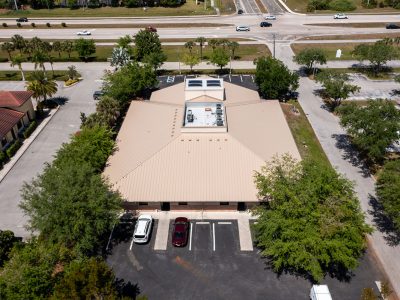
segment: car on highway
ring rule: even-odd
[[[342,13],[338,13],[334,15],[334,19],[348,19],[348,16]]]
[[[146,31],[153,32],[157,32],[157,29],[156,28],[152,26],[148,26],[147,28],[146,26]]]
[[[399,25],[392,23],[388,23],[390,24],[386,24],[386,29],[400,29],[400,25]]]
[[[105,94],[101,91],[95,91],[93,94],[93,98],[94,100],[98,100]]]
[[[80,36],[86,36],[91,35],[91,32],[86,30],[81,31],[77,32],[77,35]]]
[[[153,221],[152,217],[149,215],[139,215],[139,216],[135,225],[134,233],[133,236],[133,240],[135,243],[142,244],[147,243],[149,240]]]
[[[263,17],[265,18],[263,19],[268,20],[276,20],[276,16],[272,15],[267,15]]]
[[[21,17],[17,19],[16,18],[16,22],[28,22],[28,18],[24,17]]]
[[[237,13],[239,14],[243,14],[244,13],[243,9],[238,9]]]
[[[248,26],[242,25],[238,25],[240,26],[236,26],[236,31],[250,31],[250,27]]]
[[[272,25],[272,24],[268,22],[264,22],[264,21],[260,23],[260,27],[271,27]]]
[[[183,217],[180,217],[176,218],[173,226],[172,242],[173,246],[179,247],[183,247],[187,244],[189,231],[189,221],[187,218]]]

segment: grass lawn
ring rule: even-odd
[[[358,43],[348,43],[342,44],[338,43],[334,44],[303,44],[297,43],[299,44],[293,43],[295,44],[291,44],[292,49],[295,54],[298,54],[301,50],[309,48],[317,48],[322,49],[326,52],[328,61],[329,60],[350,60],[354,59],[351,53],[356,45],[360,44]],[[342,51],[342,55],[339,59],[335,57],[336,55],[336,51],[339,49],[343,50]]]
[[[30,18],[43,17],[47,18],[56,17],[80,17],[78,18],[87,17],[140,17],[163,16],[209,15],[215,14],[215,10],[208,6],[206,10],[201,2],[197,6],[195,0],[187,0],[187,2],[181,6],[176,8],[150,7],[145,10],[141,8],[111,7],[105,7],[89,9],[77,9],[61,8],[32,10],[32,9],[21,11],[5,11],[0,14],[1,18],[8,17],[17,17],[22,16]],[[230,0],[221,0],[224,1],[232,1]]]
[[[325,164],[330,165],[330,163],[325,154],[311,126],[300,105],[297,101],[291,101],[287,103],[280,103],[295,141],[298,148],[301,156],[303,159],[308,158],[321,162]],[[293,113],[292,109],[293,105],[298,110],[298,114]]]
[[[285,2],[288,7],[292,10],[296,12],[308,13],[310,14],[314,13],[319,14],[319,13],[324,14],[330,13],[334,14],[335,12],[336,11],[328,10],[318,10],[314,12],[307,12],[306,7],[307,9],[308,0],[286,0]],[[356,10],[346,13],[367,13],[365,14],[372,13],[399,13],[399,10],[390,7],[380,8],[369,9],[363,8],[361,4],[361,0],[353,0],[356,6]]]
[[[331,35],[315,36],[311,36],[300,39],[301,40],[347,40],[368,39],[375,39],[392,38],[399,37],[400,33],[392,32],[390,33],[380,33],[360,34],[340,35]]]
[[[22,79],[21,72],[17,70],[15,71],[0,71],[0,81],[21,81]],[[68,71],[57,70],[59,71],[54,71],[54,78],[51,70],[47,70],[47,73],[50,79],[53,79],[59,81],[64,81],[68,79],[67,72]],[[30,75],[33,71],[24,71],[24,73],[26,80],[30,80]]]
[[[264,45],[254,44],[255,45],[248,44],[244,45],[240,45],[235,54],[235,59],[240,60],[252,60],[258,57],[267,55],[270,56],[271,54],[268,48]],[[167,61],[179,61],[179,57],[188,51],[183,45],[181,46],[162,46],[164,52],[167,56]],[[107,58],[111,57],[113,46],[96,46],[96,54],[89,61],[107,61]],[[52,51],[52,55],[55,62],[60,61],[72,61],[70,62],[81,61],[76,52],[71,52],[71,57],[68,57],[68,53],[61,53],[61,57],[57,52]],[[208,59],[208,58],[212,51],[211,47],[205,47],[203,50],[204,59]],[[8,54],[4,51],[0,51],[0,61],[4,62],[8,60]],[[193,51],[196,53],[200,50],[196,46]],[[16,51],[11,55],[14,55],[18,52]]]
[[[322,23],[306,24],[304,25],[317,26],[336,27],[342,27],[361,28],[385,28],[385,27],[387,23],[383,22],[379,22],[361,23],[349,23],[345,22],[347,23]],[[400,23],[393,23],[399,25],[400,25]]]
[[[31,23],[21,23],[21,27],[17,26],[15,21],[9,21],[7,27],[2,28],[17,29],[30,29],[34,28],[41,29],[70,29],[77,28],[75,29],[96,28],[140,28],[144,29],[149,26],[152,26],[158,28],[176,28],[199,27],[215,27],[230,26],[230,24],[224,24],[202,23],[176,23],[170,24],[166,23],[128,24],[130,23],[120,24],[68,24],[67,22],[65,27],[58,23],[50,22],[50,28],[45,24],[35,24],[35,27],[32,27]]]

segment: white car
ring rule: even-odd
[[[242,25],[240,25],[236,27],[236,31],[250,31],[250,28],[248,26]]]
[[[91,32],[86,30],[84,30],[76,33],[78,34],[76,35],[80,36],[85,35],[86,36],[91,35]]]
[[[334,15],[334,19],[348,19],[347,15],[346,15],[342,13],[339,13]]]
[[[276,16],[272,15],[267,15],[263,17],[265,18],[263,19],[268,20],[276,20]]]
[[[147,243],[149,239],[153,221],[152,217],[149,215],[140,215],[137,220],[134,231],[133,237],[133,241],[136,243],[140,244]]]

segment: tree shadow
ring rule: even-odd
[[[125,281],[125,280],[121,278],[117,278],[115,283],[118,294],[120,298],[124,298],[135,299],[140,293],[140,289],[137,283],[133,285],[130,281],[126,282]]]
[[[61,106],[67,103],[69,99],[66,97],[60,96],[56,96],[58,97],[53,97],[48,100],[50,100],[54,101],[56,103]]]
[[[400,96],[400,89],[393,89],[390,93],[391,96]]]
[[[301,66],[298,70],[298,72],[297,72],[300,77],[308,77],[310,75],[310,71],[305,66]]]
[[[360,154],[351,142],[348,136],[349,135],[341,134],[333,134],[332,136],[336,141],[336,147],[341,150],[343,150],[343,153],[342,158],[349,162],[354,166],[360,169],[361,173],[363,177],[367,177],[371,176],[371,173],[369,169],[368,165],[362,157],[360,157]]]
[[[393,223],[390,219],[385,213],[382,204],[378,201],[376,197],[369,195],[369,203],[372,209],[368,211],[373,217],[373,221],[380,232],[384,233],[384,238],[387,242],[390,247],[398,246],[400,243],[400,232],[397,231]]]

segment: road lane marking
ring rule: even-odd
[[[201,225],[210,224],[210,222],[205,222],[199,221],[201,222],[196,222],[196,224]]]
[[[216,247],[215,242],[215,223],[213,223],[213,250],[214,252]]]
[[[232,224],[232,222],[228,221],[224,222],[226,221],[222,222],[223,221],[217,223],[223,225]]]
[[[191,251],[192,243],[192,232],[193,224],[192,222],[190,228],[190,232],[189,247],[189,251]]]

